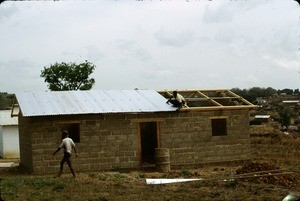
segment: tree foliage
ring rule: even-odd
[[[9,94],[5,92],[3,93],[4,92],[0,92],[0,110],[4,110],[9,109],[12,107],[14,96],[13,94]]]
[[[254,103],[255,102],[257,97],[270,97],[277,93],[277,90],[270,87],[267,88],[253,87],[249,89],[243,89],[235,88],[231,89],[231,91],[241,96],[249,101]]]
[[[96,81],[92,78],[89,79],[90,74],[93,73],[94,69],[95,69],[95,65],[90,62],[86,61],[78,64],[73,62],[69,63],[61,62],[63,63],[56,63],[48,67],[44,67],[44,68],[41,72],[41,77],[43,77],[48,84],[48,88],[52,91],[56,91],[77,90],[90,90]]]
[[[294,93],[293,89],[288,89],[286,88],[278,91],[280,91],[280,93],[284,93],[288,95],[292,95]],[[296,89],[295,92],[297,91]],[[298,89],[298,91],[299,91],[299,90]]]
[[[282,127],[285,127],[283,128],[288,129],[290,124],[291,118],[291,111],[289,107],[281,106],[278,111],[279,117],[279,121]]]

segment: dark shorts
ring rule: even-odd
[[[70,158],[71,156],[71,154],[67,152],[64,152],[64,156],[63,159],[66,160]]]
[[[170,100],[170,101],[173,105],[175,107],[181,107],[184,105],[177,100]]]

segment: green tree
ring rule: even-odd
[[[44,67],[44,68],[41,72],[41,77],[43,77],[48,84],[48,88],[52,91],[75,90],[90,90],[96,81],[92,78],[89,79],[89,75],[93,72],[96,66],[90,62],[86,61],[78,64],[73,62],[69,63],[61,62],[63,63],[56,63],[48,67]]]
[[[233,92],[241,96],[249,101],[254,103],[258,97],[270,97],[277,93],[277,90],[270,87],[267,88],[253,87],[249,89],[244,89],[242,90],[238,88],[235,88],[231,89]]]
[[[277,94],[277,90],[273,88],[269,87],[265,89],[264,93],[265,97],[270,97],[274,95],[275,94]]]
[[[279,121],[282,127],[285,127],[285,129],[288,129],[290,124],[291,118],[291,112],[290,108],[285,106],[281,106],[279,109],[278,113],[279,115]]]
[[[290,89],[286,88],[282,90],[279,91],[282,93],[286,93],[288,95],[292,95],[293,93],[293,89]]]
[[[13,103],[14,96],[13,94],[9,94],[5,92],[0,92],[0,110],[6,110],[11,108]]]

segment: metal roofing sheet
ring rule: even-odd
[[[299,100],[283,100],[285,101],[281,101],[284,103],[299,103]]]
[[[165,103],[166,99],[157,92],[153,90],[91,90],[89,91],[64,91],[42,92],[22,92],[16,93],[16,97],[22,112],[23,116],[40,116],[59,115],[82,114],[116,113],[129,113],[152,112],[157,112],[174,111],[177,109]]]
[[[255,118],[267,119],[270,118],[270,115],[255,115]]]

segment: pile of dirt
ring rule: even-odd
[[[264,171],[275,170],[280,169],[274,165],[264,162],[253,162],[248,164],[247,164],[241,167],[236,170],[236,174],[242,174],[256,172]]]
[[[236,170],[236,174],[239,175],[247,175],[245,178],[241,177],[244,181],[257,182],[262,182],[268,184],[279,184],[286,187],[295,187],[295,177],[291,174],[285,174],[285,172],[281,171],[279,171],[279,168],[272,164],[267,163],[263,162],[252,162],[241,167]],[[247,173],[256,173],[252,175],[254,176],[252,178],[251,174]],[[259,175],[259,172],[263,172],[264,174]],[[267,172],[270,171],[269,173]]]

